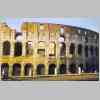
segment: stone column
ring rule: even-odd
[[[69,68],[69,60],[68,58],[66,62],[67,64],[66,63],[67,69],[67,74],[69,74],[70,73]]]
[[[78,64],[79,64],[77,60],[79,60],[77,58],[78,57],[78,45],[77,42],[75,43],[75,63],[78,71],[80,71],[78,70]],[[78,72],[78,73],[80,73]],[[77,40],[76,40],[77,41]]]
[[[48,64],[45,64],[45,75],[48,75]]]
[[[56,68],[55,69],[55,75],[59,74],[58,73],[57,71],[59,70]]]
[[[26,43],[24,42],[22,42],[22,56],[25,56],[26,54]]]
[[[67,74],[71,73],[69,71],[69,53],[70,43],[67,39],[66,42],[66,61],[67,73]]]
[[[21,74],[19,75],[24,76],[24,63],[21,63]]]
[[[88,54],[89,60],[91,57],[90,45],[88,45]]]
[[[12,75],[13,68],[13,64],[9,64],[9,76],[10,78],[14,75]]]
[[[33,71],[33,78],[36,77],[37,74],[36,69],[37,71],[37,66],[34,62],[34,64],[33,68],[34,66]]]
[[[55,43],[56,41],[56,70],[57,71],[56,74],[57,72],[56,76],[59,72],[59,67],[60,61],[59,63],[60,59],[60,52],[59,43],[57,39],[56,39]]]
[[[22,34],[22,56],[25,56],[26,54],[26,34],[28,33],[24,32]]]
[[[10,56],[13,57],[14,55],[14,47],[15,43],[12,41],[10,41],[11,46],[10,51]]]
[[[0,39],[0,58],[2,57],[3,51],[2,53],[3,49],[2,51],[3,47],[3,43]]]
[[[85,60],[85,44],[83,44],[82,52],[83,50],[82,54],[83,64],[83,68],[86,67]],[[84,72],[84,71],[83,70],[83,72]]]

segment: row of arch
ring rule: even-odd
[[[88,52],[90,49],[91,55],[92,55],[96,54],[94,55],[98,56],[98,47],[95,47],[95,48],[92,46],[91,45],[89,49],[89,46],[86,45],[84,49],[85,49],[85,56],[88,57]],[[17,56],[21,56],[22,54],[22,43],[20,42],[16,42],[15,44],[15,48],[14,55]],[[9,41],[5,41],[3,44],[3,55],[10,55],[10,50],[11,46]],[[62,43],[62,45],[60,51],[60,55],[63,56],[65,55],[66,51],[66,47],[65,43]],[[69,49],[69,53],[73,55],[74,53],[75,55],[75,44],[73,43],[72,42]],[[78,46],[78,53],[81,57],[83,51],[82,47],[83,49],[83,47],[80,43]],[[27,50],[29,49],[26,50],[28,54],[28,52]],[[28,47],[28,45],[25,46]],[[56,52],[55,49],[54,52]],[[31,51],[32,53],[32,50]]]
[[[67,74],[67,71],[68,69],[70,73],[78,73],[78,68],[75,63],[71,63],[69,66],[69,70],[67,67],[66,64],[60,64],[60,65],[57,72],[56,68],[56,64],[49,64],[48,71],[48,75],[55,75],[56,71],[58,75],[59,74]],[[1,73],[2,79],[8,79],[9,78],[9,64],[7,63],[2,63],[1,66]],[[86,67],[83,66],[83,64],[79,64],[80,69],[81,67],[81,73],[83,69],[83,71],[88,73],[90,72],[96,72],[94,71],[99,70],[99,66],[97,70],[96,68],[98,67],[94,65],[92,66],[90,66],[89,63],[86,63]],[[25,76],[31,76],[32,77],[33,76],[34,66],[30,63],[28,63],[24,65],[24,73],[23,71],[24,75]],[[17,63],[16,63],[12,65],[12,72],[10,72],[12,75],[13,76],[20,76],[21,74],[21,64]],[[43,64],[38,64],[36,70],[36,74],[39,75],[45,75],[45,65]]]
[[[1,66],[1,73],[2,79],[8,79],[9,78],[9,64],[7,63],[2,63]],[[32,64],[30,63],[28,63],[24,65],[24,73],[23,71],[25,77],[26,76],[31,76],[32,77],[33,76],[33,72],[34,68]],[[12,75],[13,76],[20,76],[21,74],[21,64],[17,63],[16,63],[12,65],[12,72],[10,72]],[[45,75],[45,65],[43,64],[38,64],[36,70],[36,74],[39,75]],[[56,71],[56,64],[49,64],[48,71],[48,75],[55,75]],[[67,69],[66,64],[61,64],[59,68],[58,74],[66,74],[67,73]],[[73,68],[70,69],[70,72],[75,73],[76,73],[76,68],[75,67],[71,65]]]
[[[9,41],[5,41],[4,43],[3,41],[3,55],[10,55],[10,53],[11,45]],[[14,54],[15,56],[19,56],[22,55],[22,43],[18,42],[16,42],[15,45],[15,49]]]

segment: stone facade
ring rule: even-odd
[[[99,71],[99,34],[96,32],[86,29],[64,25],[57,24],[41,23],[28,22],[24,22],[21,26],[21,32],[17,32],[16,30],[12,29],[5,23],[1,23],[0,26],[0,65],[1,71],[0,78],[3,79],[9,79],[32,78],[37,76],[60,75],[71,74],[92,73],[98,73]]]

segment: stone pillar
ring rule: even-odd
[[[85,60],[85,45],[83,43],[83,45],[82,52],[83,50],[82,54],[83,64],[83,68],[86,67]],[[83,70],[83,72],[84,72],[84,71]]]
[[[21,74],[19,75],[24,76],[24,63],[21,63]]]
[[[37,51],[38,43],[37,45],[38,42],[36,38],[34,38],[34,42],[32,43],[34,43],[34,47],[33,48],[34,52],[33,56],[34,60],[33,63],[34,61],[34,67],[33,74],[33,78],[37,76],[37,71],[36,73],[37,67],[37,62],[36,64],[37,57],[36,59],[37,55]],[[36,37],[38,36],[36,35],[37,33],[33,36]]]
[[[23,41],[24,41],[28,40],[26,38],[26,34],[29,34],[25,32],[22,32]],[[28,38],[28,37],[27,36],[27,38]]]
[[[11,46],[10,51],[10,56],[13,57],[14,55],[14,45],[15,45],[13,41],[10,41]]]
[[[0,58],[2,57],[2,53],[3,49],[2,51],[3,47],[3,43],[0,39]]]
[[[66,65],[67,69],[66,67],[67,71],[67,75],[69,72],[69,52],[70,44],[69,40],[66,40]],[[68,38],[67,37],[67,39],[68,39]]]
[[[75,44],[75,54],[77,57],[78,53],[78,46],[76,42]]]
[[[48,64],[45,64],[45,75],[48,75]]]
[[[37,65],[34,63],[33,75],[33,78],[36,77],[37,73],[36,71],[37,69]]]
[[[88,54],[89,60],[91,57],[90,46],[89,44],[88,46]]]
[[[55,75],[59,74],[58,73],[58,70],[56,66],[55,71]]]
[[[26,43],[24,42],[22,42],[22,56],[25,56],[26,54]]]
[[[26,54],[26,34],[28,33],[24,32],[22,34],[22,56],[25,56]]]
[[[57,72],[56,76],[59,72],[59,67],[60,61],[59,63],[60,59],[60,50],[58,41],[56,41],[56,70],[57,71],[56,74]]]
[[[9,76],[10,78],[14,75],[12,75],[13,68],[13,64],[9,64]]]
[[[78,58],[77,60],[78,54],[78,45],[76,41],[75,48],[75,62],[77,69],[77,71],[80,71],[78,69],[78,60],[77,62]],[[80,72],[78,72],[78,73],[79,73]]]
[[[4,34],[0,31],[0,59],[2,56],[2,51],[3,43],[2,45],[3,41],[2,43],[3,39],[2,41],[3,37],[2,35]]]
[[[66,63],[67,69],[67,74],[69,74],[70,73],[69,68],[69,60],[68,58],[66,62],[67,64]]]

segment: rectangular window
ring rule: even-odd
[[[37,53],[42,56],[45,56],[45,49],[38,49]]]

